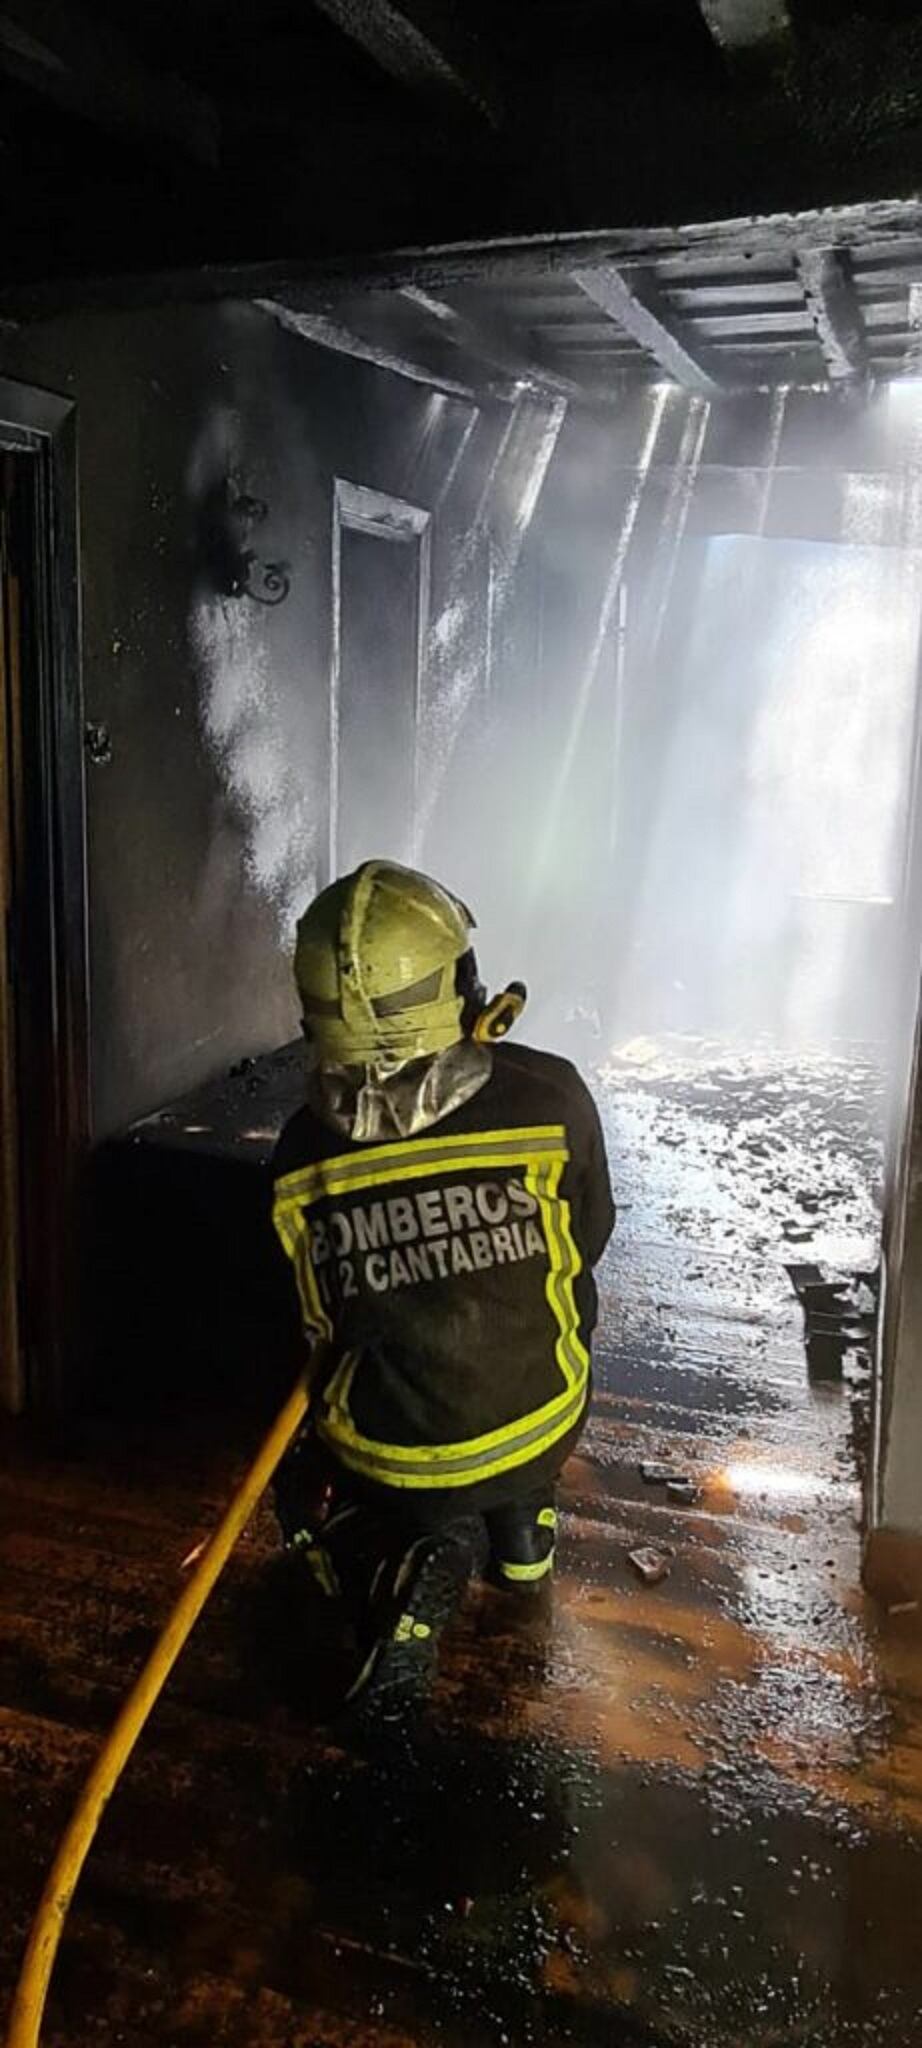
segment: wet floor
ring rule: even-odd
[[[415,1725],[353,1736],[310,1725],[298,1701],[323,1694],[324,1645],[270,1562],[274,1540],[267,1512],[241,1548],[114,1800],[81,1888],[54,1983],[47,2048],[126,2042],[160,2048],[437,2048],[563,2043],[681,2048],[913,2048],[922,2038],[922,1636],[917,1615],[875,1612],[860,1594],[856,1453],[864,1442],[867,1374],[859,1331],[833,1376],[810,1377],[789,1265],[813,1263],[831,1274],[870,1273],[875,1260],[880,1084],[868,1063],[730,1056],[722,1048],[633,1045],[612,1061],[600,1086],[622,1216],[605,1270],[594,1418],[565,1481],[561,1571],[551,1603],[520,1607],[486,1588],[475,1593],[451,1636],[432,1710]],[[242,1426],[197,1419],[179,1440],[153,1422],[54,1445],[16,1439],[0,1488],[0,1821],[6,1852],[0,1947],[10,1973],[49,1852],[97,1739],[181,1579],[181,1560],[213,1519],[246,1440]],[[668,1575],[647,1587],[628,1560],[639,1545],[657,1552]],[[668,1477],[690,1482],[685,1501],[668,1493]]]

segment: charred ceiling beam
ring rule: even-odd
[[[853,279],[849,257],[846,251],[830,248],[798,252],[796,266],[826,365],[830,381],[840,386],[860,386],[869,375],[869,353],[864,321]]]
[[[922,201],[914,200],[879,201],[805,212],[738,217],[674,227],[635,228],[396,248],[384,253],[301,255],[267,263],[234,260],[117,275],[50,277],[44,282],[0,283],[0,316],[20,323],[50,317],[79,305],[83,309],[208,302],[223,298],[284,300],[297,291],[299,303],[325,310],[335,294],[365,290],[383,293],[413,284],[439,296],[462,285],[490,283],[497,287],[570,277],[583,269],[593,276],[613,265],[630,281],[665,262],[673,282],[699,282],[710,264],[722,275],[763,259],[777,261],[789,275],[793,250],[854,247],[870,242],[900,263],[902,249],[922,236]]]
[[[217,112],[210,101],[178,77],[149,69],[117,31],[80,12],[67,0],[0,0],[0,70],[87,122],[118,132],[140,146],[176,153],[207,168],[216,168],[219,154],[219,126]]]
[[[647,352],[667,375],[685,388],[708,397],[718,396],[721,387],[691,352],[676,326],[667,318],[651,273],[637,268],[625,276],[614,265],[597,268],[573,270],[572,277],[582,291]]]
[[[731,60],[740,57],[762,57],[784,47],[790,35],[791,22],[787,0],[699,0],[700,9],[715,41]]]
[[[442,374],[435,367],[393,350],[343,324],[329,315],[312,310],[294,309],[274,299],[258,299],[256,303],[283,326],[303,339],[332,351],[366,363],[449,396],[475,403],[485,394],[467,383]],[[511,399],[514,395],[507,382],[506,389],[491,388],[489,396]]]
[[[586,396],[583,387],[556,367],[537,345],[532,343],[505,322],[478,312],[473,316],[416,286],[401,287],[401,297],[440,327],[469,359],[484,363],[512,378],[569,400]]]
[[[452,101],[475,111],[496,126],[501,112],[497,88],[468,32],[458,18],[464,9],[451,5],[449,0],[315,0],[315,4],[386,73],[407,87],[429,97]]]

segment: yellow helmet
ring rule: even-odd
[[[343,1065],[370,1063],[385,1057],[401,1061],[438,1053],[457,1043],[463,1035],[464,996],[458,985],[458,962],[470,953],[470,935],[476,921],[463,904],[431,878],[391,862],[371,860],[322,891],[298,922],[294,973],[302,1004],[305,1028],[321,1059]]]

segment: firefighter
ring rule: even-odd
[[[600,1122],[591,1095],[569,1062],[503,1040],[526,995],[519,983],[488,1001],[470,941],[475,920],[461,902],[434,880],[391,862],[369,861],[319,894],[298,923],[295,968],[308,1051],[306,1104],[283,1129],[273,1164],[275,1226],[294,1267],[306,1331],[317,1350],[311,1420],[279,1476],[275,1497],[286,1545],[303,1553],[324,1591],[340,1597],[360,1633],[360,1663],[352,1695],[415,1697],[432,1679],[439,1633],[472,1573],[486,1568],[507,1588],[539,1588],[553,1569],[556,1527],[555,1480],[586,1421],[597,1297],[592,1275],[615,1222]]]

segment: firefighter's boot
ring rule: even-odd
[[[475,1516],[452,1522],[436,1534],[427,1534],[410,1543],[394,1560],[383,1562],[372,1591],[368,1617],[369,1634],[367,1652],[348,1695],[348,1704],[386,1716],[424,1698],[435,1679],[440,1635],[459,1606],[469,1579],[484,1568],[488,1546],[482,1518]]]

